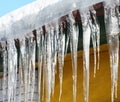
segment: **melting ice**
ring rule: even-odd
[[[118,18],[117,14],[116,9],[111,7],[112,8],[105,8],[105,21],[106,27],[107,41],[109,46],[110,60],[111,76],[111,81],[112,85],[111,90],[111,101],[114,102],[114,94],[117,99],[117,91],[118,75],[118,70],[119,54],[119,34],[118,36],[119,30]]]
[[[84,83],[83,81],[84,93],[84,101],[87,102],[88,102],[89,94],[89,55],[90,41],[91,30],[90,27],[90,16],[89,12],[85,12],[87,13],[82,13],[81,16],[82,20],[83,34],[83,79]]]
[[[8,55],[7,52],[6,45],[5,43],[2,47],[3,51],[3,66],[4,70],[3,73],[4,71],[3,78],[3,102],[5,102],[5,101],[7,94],[7,90],[6,90],[8,82],[7,84],[7,73],[8,75],[7,66],[7,59],[8,61],[7,56]]]
[[[96,73],[96,68],[99,69],[99,62],[100,60],[99,55],[100,47],[99,49],[100,45],[100,30],[98,22],[97,21],[96,12],[93,8],[93,10],[91,10],[91,15],[92,17],[90,21],[91,33],[92,40],[94,52],[94,78]],[[96,54],[96,48],[97,50],[98,55],[97,57]],[[96,59],[98,57],[98,62],[97,64],[97,59]]]
[[[59,72],[60,86],[60,92],[59,101],[60,101],[62,93],[62,88],[63,74],[64,61],[64,57],[65,45],[65,35],[63,31],[63,27],[62,29],[63,26],[61,22],[60,26],[60,30],[58,44],[58,56],[59,68]]]
[[[15,42],[11,40],[8,40],[4,47],[2,47],[3,53],[3,65],[4,69],[3,80],[3,102],[5,102],[7,96],[9,102],[17,102],[15,101],[22,102],[20,101],[29,102],[27,101],[33,102],[44,101],[44,98],[46,98],[46,102],[50,102],[51,94],[54,95],[55,82],[55,78],[57,61],[58,58],[59,68],[60,89],[60,93],[59,100],[60,101],[62,93],[63,73],[64,61],[64,57],[67,52],[67,51],[70,39],[70,43],[72,64],[73,92],[73,102],[76,102],[77,88],[77,52],[78,44],[79,28],[76,24],[75,18],[73,16],[71,12],[70,14],[66,16],[67,28],[67,33],[64,32],[64,26],[65,22],[61,21],[56,21],[45,25],[45,29],[44,27],[40,27],[40,28],[36,30],[36,36],[33,36],[32,33],[24,38],[20,38],[19,41],[19,48],[20,49],[16,48]],[[94,77],[96,73],[96,68],[100,69],[99,68],[99,55],[100,47],[99,49],[100,43],[100,29],[97,20],[95,11],[87,10],[83,13],[84,9],[81,13],[82,26],[83,30],[83,75],[84,97],[84,102],[88,102],[89,96],[89,68],[90,58],[89,54],[90,44],[90,37],[92,37],[93,46],[94,52]],[[119,25],[118,21],[120,22],[119,12],[118,8],[114,7],[116,8],[105,8],[105,19],[107,39],[109,46],[110,60],[111,74],[112,86],[111,90],[112,102],[114,101],[114,93],[116,98],[117,96],[117,90],[118,72],[118,68],[119,56],[118,58],[119,52],[119,39],[118,35],[119,31]],[[37,85],[38,89],[37,99],[36,101],[34,100],[35,94],[36,89],[35,88],[36,73],[35,72],[35,67],[36,56],[38,60],[38,81]],[[36,54],[36,43],[38,49],[37,53],[37,57]],[[95,53],[98,52],[98,54]]]
[[[76,95],[77,89],[76,91],[77,83],[77,55],[78,41],[79,32],[78,25],[75,25],[75,20],[72,14],[69,15],[70,21],[69,20],[70,25],[70,29],[69,27],[70,31],[70,40],[71,50],[71,54],[72,58],[71,56],[72,62],[72,66],[73,76],[72,74],[73,82],[73,102],[76,102]]]
[[[36,34],[37,38],[37,42],[38,52],[38,91],[39,89],[38,94],[39,92],[38,96],[38,100],[42,101],[41,100],[41,85],[42,77],[41,79],[42,75],[42,70],[43,56],[43,42],[44,38],[42,28],[41,28],[37,30],[37,36]]]
[[[8,41],[7,47],[8,49],[8,102],[12,102],[10,101],[16,102],[16,91],[17,77],[17,51],[16,50],[14,41]]]

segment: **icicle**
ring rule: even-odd
[[[100,54],[99,56],[100,50],[100,28],[98,23],[97,20],[96,14],[94,14],[93,17],[94,22],[96,29],[95,30],[97,42],[97,50],[98,56],[97,69],[99,69],[100,59]]]
[[[76,102],[76,95],[77,91],[76,93],[77,89],[76,91],[77,81],[77,53],[78,43],[79,29],[77,25],[75,25],[75,21],[72,14],[69,15],[70,21],[69,20],[70,25],[70,29],[69,27],[70,31],[70,41],[71,49],[71,53],[72,59],[71,57],[72,61],[72,65],[73,75],[72,74],[73,80],[73,102]]]
[[[23,66],[24,70],[23,68],[24,72],[23,70],[24,78],[24,101],[27,102],[29,97],[28,98],[28,93],[29,89],[32,90],[29,86],[30,83],[31,85],[30,81],[31,81],[29,77],[30,73],[29,68],[30,70],[30,66],[29,59],[30,61],[29,56],[29,40],[27,37],[25,40],[25,53],[26,51],[25,59],[23,61],[26,61],[24,63],[26,64]],[[22,63],[23,63],[24,62],[22,62]],[[31,94],[31,91],[30,92]],[[31,100],[31,97],[30,98]]]
[[[17,77],[17,51],[16,50],[14,41],[8,41],[8,46],[7,44],[8,52],[8,102],[12,102],[10,101],[16,102],[16,91]]]
[[[21,98],[22,92],[21,91],[23,86],[23,90],[24,88],[24,73],[25,61],[24,63],[25,59],[25,53],[26,55],[25,48],[25,39],[22,39],[19,41],[20,45],[20,51],[19,64],[19,85],[20,83],[19,88],[19,102],[21,102]]]
[[[46,49],[47,45],[47,34],[45,34],[43,45],[43,52],[44,50],[43,55],[43,73],[42,86],[42,101],[44,101],[44,92],[45,86],[44,88],[45,84],[46,76],[45,77],[45,72],[47,65],[46,57],[46,53],[47,47]]]
[[[22,70],[21,74],[23,75],[21,75],[22,79],[21,84],[23,84],[24,96],[24,102],[27,102],[28,101],[27,90],[29,81],[28,78],[28,73],[29,75],[28,70],[28,47],[26,43],[27,43],[27,39],[21,39],[20,42],[20,52],[21,56],[20,54],[21,58],[21,62],[22,66],[21,72]]]
[[[14,57],[13,61],[14,59],[13,63],[14,73],[14,102],[18,101],[16,99],[16,93],[17,81],[17,74],[18,70],[17,63],[17,50],[15,46],[15,43],[14,46],[14,50],[13,48],[14,55],[13,59]]]
[[[35,40],[31,37],[29,39],[29,44],[28,42],[29,48],[29,52],[31,61],[30,66],[31,64],[31,68],[29,68],[30,73],[29,77],[31,81],[30,85],[31,83],[31,102],[33,102],[34,93],[35,87],[35,52],[36,44]]]
[[[46,28],[47,42],[47,51],[46,49],[47,53],[46,51],[47,62],[47,66],[45,71],[47,72],[45,72],[46,78],[46,102],[50,102],[51,92],[51,75],[52,77],[51,72],[52,74],[51,65],[51,39],[50,35],[51,31],[49,30],[51,30],[49,24]]]
[[[84,66],[83,72],[83,76],[84,80],[83,78],[84,83],[83,81],[84,91],[84,101],[87,102],[88,102],[89,94],[89,53],[90,43],[90,39],[91,31],[89,21],[90,16],[89,12],[82,12],[81,18],[82,20],[83,34],[83,68]]]
[[[7,69],[8,66],[7,59],[8,61],[7,56],[6,44],[2,44],[2,49],[3,53],[2,57],[3,55],[3,70],[4,68],[3,75],[3,102],[5,102],[5,101],[7,94],[7,89],[6,91],[7,87],[7,72],[8,74]]]
[[[56,48],[56,52],[57,56],[55,57],[57,57],[56,62],[56,64],[59,64],[57,62],[59,49],[59,24],[57,20],[55,28],[56,40],[56,46],[55,44]],[[57,67],[55,70],[55,74],[57,74]],[[56,66],[57,66],[58,65],[56,65]]]
[[[53,38],[55,37],[54,34],[54,28],[51,24],[50,38],[51,36],[51,61],[52,59],[51,64],[52,64],[51,67],[51,72],[52,70],[51,77],[51,86],[52,96],[54,93],[54,82],[55,76],[54,71],[55,73],[54,69],[55,65],[54,64],[54,59],[55,55],[53,54],[55,54],[54,49],[54,43],[53,43],[55,39]]]
[[[57,60],[57,33],[56,29],[57,31],[56,22],[55,22],[51,24],[51,44],[52,58],[52,81],[51,85],[52,91],[52,95],[54,95],[55,79],[55,75]]]
[[[22,57],[20,53],[19,60],[19,72],[18,76],[19,86],[18,85],[19,89],[18,100],[18,102],[21,102],[22,89],[23,85],[23,70],[22,66],[23,68],[22,63]]]
[[[24,81],[20,81],[21,84],[23,84],[24,88],[24,101],[26,102],[30,99],[31,102],[33,101],[34,93],[35,77],[35,46],[36,48],[35,42],[31,36],[30,38],[24,39],[23,38],[20,42],[20,52],[21,52],[20,56],[20,60],[19,64],[20,63],[19,67],[20,73],[20,80],[22,79]],[[21,97],[21,92],[20,92],[19,96],[20,95],[19,97]],[[22,86],[22,85],[20,85],[20,90]]]
[[[98,23],[97,24],[96,12],[93,8],[91,11],[92,15],[92,19],[90,20],[90,24],[92,33],[91,34],[93,44],[94,54],[94,78],[96,74],[96,66],[98,70],[99,68],[99,60],[100,60],[99,56],[99,52],[100,48],[99,49],[100,43],[100,31]],[[98,64],[96,65],[97,62],[96,57],[96,49],[97,47],[98,55]]]
[[[37,39],[38,53],[38,91],[39,89],[38,94],[38,100],[41,102],[41,81],[42,73],[42,69],[43,55],[43,32],[41,28],[37,30]]]
[[[27,61],[27,67],[26,67],[27,73],[28,74],[26,79],[27,79],[27,83],[26,83],[26,94],[27,96],[26,96],[26,99],[28,101],[28,100],[31,101],[32,98],[32,78],[33,76],[32,76],[32,65],[31,65],[32,64],[32,51],[33,49],[31,49],[31,45],[33,45],[31,43],[32,38],[26,38],[26,47],[27,49],[26,49],[26,56],[27,56],[27,60],[26,61]],[[32,76],[32,77],[31,77]]]
[[[117,99],[117,90],[118,74],[118,70],[119,54],[119,34],[118,36],[119,31],[119,27],[117,14],[115,5],[114,4],[113,2],[112,5],[109,5],[105,6],[105,19],[106,29],[107,39],[109,46],[110,60],[111,76],[112,83],[111,94],[111,101],[114,102],[114,94]]]
[[[57,37],[55,33],[54,35],[54,43],[53,41],[54,45],[54,49],[53,62],[53,71],[52,84],[52,95],[54,95],[55,82],[55,76],[56,72],[57,68],[56,70],[57,58]]]
[[[92,23],[92,20],[91,23],[91,29],[92,33],[91,34],[93,46],[94,52],[94,78],[96,74],[96,36],[95,27]]]
[[[60,86],[60,91],[59,102],[61,99],[62,91],[62,87],[63,73],[64,61],[64,57],[65,43],[65,34],[63,32],[63,28],[61,27],[63,27],[61,23],[61,25],[60,32],[58,44],[58,56],[59,68],[59,72]]]

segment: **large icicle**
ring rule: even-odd
[[[90,24],[89,25],[90,21],[89,22],[90,18],[90,15],[88,11],[84,11],[86,12],[81,12],[82,25],[83,29],[83,79],[84,83],[83,81],[84,93],[84,101],[87,102],[88,102],[89,96],[89,55],[90,41],[90,37],[91,33]]]
[[[53,22],[52,24],[51,22],[51,49],[52,53],[51,51],[52,55],[51,58],[52,56],[52,64],[51,62],[52,66],[52,77],[51,81],[52,81],[51,85],[52,91],[52,95],[54,95],[55,79],[56,68],[57,60],[57,35],[58,31],[57,22]]]
[[[20,51],[19,66],[19,75],[20,73],[19,78],[19,80],[21,80],[20,82],[21,86],[20,84],[20,89],[21,89],[23,88],[21,88],[23,85],[24,91],[24,102],[27,102],[29,100],[32,102],[33,100],[34,94],[35,78],[35,46],[36,48],[35,41],[33,39],[33,35],[32,37],[28,36],[30,37],[25,39],[26,38],[24,38],[20,40]],[[21,94],[21,90],[20,91],[19,98],[20,100]]]
[[[106,29],[107,39],[109,46],[110,60],[111,76],[111,81],[112,85],[111,90],[111,101],[114,102],[114,94],[117,99],[117,90],[118,74],[118,70],[119,54],[119,37],[118,32],[119,34],[119,27],[117,14],[116,9],[115,1],[113,1],[112,4],[109,5],[108,3],[108,6],[106,2],[105,9],[105,19]]]
[[[71,56],[72,62],[72,66],[73,76],[72,74],[73,80],[73,102],[76,102],[76,97],[77,89],[76,91],[77,81],[77,54],[78,42],[79,30],[78,25],[75,25],[75,20],[72,14],[69,14],[70,22],[69,20],[70,26],[69,30],[70,28],[70,40],[71,50],[71,54],[72,58]]]
[[[42,28],[41,28],[37,30],[37,39],[38,53],[38,91],[39,89],[38,94],[38,100],[41,102],[41,84],[42,70],[43,56],[43,41],[44,37],[43,39],[43,33]]]
[[[91,13],[92,19],[90,21],[91,31],[92,33],[91,34],[93,46],[94,52],[94,78],[96,74],[96,68],[99,69],[99,60],[100,60],[99,56],[100,46],[99,48],[100,44],[100,29],[97,21],[96,12],[94,9],[95,8],[92,8]],[[97,61],[96,57],[97,59],[96,54],[96,50],[97,48],[98,56],[98,61]],[[97,64],[97,62],[98,62],[98,63]]]
[[[62,92],[62,88],[63,74],[64,60],[64,56],[65,44],[65,34],[63,32],[63,26],[61,23],[60,27],[60,31],[58,43],[58,55],[59,69],[59,73],[60,85],[60,89],[59,102],[61,99]]]
[[[22,94],[23,81],[23,70],[22,66],[23,68],[22,63],[22,55],[20,53],[19,58],[19,70],[18,79],[19,87],[18,85],[19,89],[18,100],[18,102],[22,102],[21,101],[22,96],[21,98]]]
[[[22,61],[20,61],[22,65],[20,65],[22,69],[20,70],[23,71],[19,74],[22,74],[21,77],[22,80],[21,83],[23,86],[24,93],[24,97],[23,98],[24,102],[27,102],[28,100],[28,93],[27,95],[28,90],[26,89],[30,89],[28,87],[29,84],[28,75],[29,77],[28,73],[29,75],[28,70],[28,49],[27,42],[28,44],[28,39],[23,38],[21,39],[20,40],[20,55],[21,59],[20,60]]]
[[[10,101],[16,102],[16,91],[17,77],[17,53],[14,41],[10,41],[10,39],[7,44],[8,52],[8,102],[12,102]]]
[[[99,69],[100,59],[100,54],[99,56],[100,50],[100,27],[97,20],[96,13],[93,12],[93,19],[95,27],[96,38],[97,44],[97,48],[98,58],[97,62],[98,60],[97,65],[97,69]]]
[[[46,102],[50,102],[51,92],[51,75],[52,77],[51,72],[52,74],[51,65],[51,39],[50,34],[51,32],[50,25],[47,25],[46,28],[47,44],[46,47],[47,45],[47,51],[46,49],[47,53],[46,51],[47,62],[47,66],[45,71],[47,72],[45,72],[46,78]]]
[[[7,59],[8,61],[7,56],[8,54],[7,53],[6,44],[5,43],[1,45],[2,47],[2,51],[3,55],[2,53],[3,59],[3,70],[4,68],[3,73],[3,102],[5,102],[7,94],[7,75],[8,71],[7,70],[8,66]]]
[[[29,55],[30,57],[28,58],[32,60],[30,61],[29,65],[30,63],[29,68],[29,80],[31,80],[30,85],[32,86],[30,87],[31,89],[30,101],[33,102],[34,93],[35,87],[35,53],[36,43],[33,37],[30,37],[28,41],[29,51]]]
[[[96,36],[95,27],[92,23],[92,20],[90,24],[91,24],[91,29],[92,33],[91,34],[93,46],[94,52],[94,76],[95,78],[96,70]]]
[[[43,48],[44,52],[43,53],[43,70],[42,74],[43,72],[42,85],[42,101],[44,101],[44,94],[45,86],[44,88],[45,84],[46,76],[45,77],[45,72],[47,65],[46,57],[47,51],[47,34],[44,35]]]

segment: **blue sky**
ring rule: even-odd
[[[36,0],[0,0],[0,16],[3,16],[8,13],[23,6],[27,4],[31,3]]]

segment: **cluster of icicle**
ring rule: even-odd
[[[78,44],[79,30],[79,26],[76,21],[71,11],[66,17],[64,21],[60,20],[60,19],[47,24],[43,27],[41,27],[34,32],[35,34],[31,33],[26,37],[15,40],[8,40],[7,42],[1,43],[2,47],[3,55],[3,65],[4,69],[3,80],[3,102],[6,102],[6,96],[8,102],[22,102],[20,101],[29,102],[39,102],[46,100],[46,102],[50,102],[51,95],[54,95],[55,80],[55,76],[57,72],[56,66],[58,61],[59,67],[60,90],[60,94],[59,101],[60,101],[62,93],[63,68],[64,66],[64,57],[67,52],[69,42],[70,42],[71,52],[72,66],[73,76],[72,74],[73,82],[73,102],[76,102],[76,98],[77,92],[76,88],[77,86],[77,56]],[[95,77],[97,67],[99,70],[99,55],[100,47],[99,49],[100,41],[100,28],[97,19],[96,12],[92,6],[88,8],[80,11],[83,31],[83,76],[84,80],[83,84],[84,88],[84,102],[88,102],[89,96],[89,60],[90,38],[92,38],[93,47],[94,51],[94,75]],[[116,2],[113,2],[112,6],[109,4],[105,4],[105,19],[107,39],[109,44],[110,58],[111,75],[112,83],[112,102],[114,101],[114,92],[117,98],[117,91],[118,71],[119,39],[118,35],[119,31],[120,19],[120,15],[118,7]],[[36,100],[34,100],[35,92],[35,87],[36,73],[35,64],[36,58],[38,61],[38,81],[37,85],[38,91]],[[37,47],[37,52],[36,50]]]
[[[111,102],[114,102],[114,95],[116,99],[117,97],[117,90],[118,76],[118,72],[119,56],[119,37],[120,27],[119,29],[120,25],[120,19],[119,4],[120,4],[119,0],[117,0],[109,2],[112,4],[106,3],[104,8],[105,14],[105,22],[106,28],[107,40],[109,47],[110,60],[111,76],[111,85],[112,83],[111,87],[112,85],[111,92]]]

